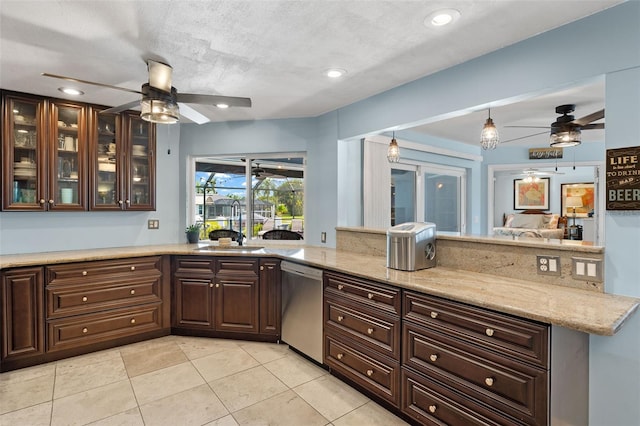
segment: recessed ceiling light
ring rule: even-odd
[[[215,107],[221,108],[219,109],[224,109],[229,108],[229,105],[224,103],[219,103],[215,105],[217,106]]]
[[[82,95],[85,93],[84,92],[74,88],[65,87],[62,87],[58,88],[58,90],[66,94],[76,96]]]
[[[436,27],[443,26],[450,24],[456,21],[461,15],[459,11],[455,9],[443,9],[434,12],[427,16],[424,22],[427,26],[431,25]]]
[[[326,76],[330,78],[338,78],[346,74],[347,73],[346,70],[337,68],[331,68],[333,69],[328,69],[326,72]]]

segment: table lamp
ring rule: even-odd
[[[575,227],[576,212],[576,208],[578,207],[582,207],[583,205],[582,201],[582,197],[578,196],[569,196],[568,198],[567,196],[566,204],[567,208],[573,208],[573,226]]]

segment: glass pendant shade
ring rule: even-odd
[[[141,102],[141,118],[152,123],[169,124],[177,123],[179,120],[179,108],[177,103],[170,101],[161,100],[143,99]]]
[[[489,117],[483,127],[481,134],[481,145],[484,150],[494,149],[498,146],[499,140],[499,136],[498,131],[492,120],[489,115]]]
[[[552,128],[550,136],[550,147],[569,147],[576,146],[581,144],[581,133],[579,129],[573,129],[564,131],[560,131],[557,129]]]
[[[387,154],[387,158],[390,163],[396,163],[399,161],[400,157],[399,151],[399,147],[395,138],[396,137],[393,137],[389,145]]]

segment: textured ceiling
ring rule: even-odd
[[[194,107],[213,121],[243,120],[316,116],[473,58],[618,4],[620,0],[573,0],[537,1],[518,0],[384,1],[334,1],[228,0],[206,1],[57,1],[1,0],[0,5],[0,88],[65,98],[57,89],[64,82],[40,76],[42,72],[66,75],[138,90],[147,79],[145,58],[165,61],[174,67],[173,84],[180,92],[252,97],[253,109],[236,108],[223,111],[213,107]],[[83,101],[113,106],[136,100],[134,94],[80,84],[85,94]],[[454,25],[440,28],[428,27],[422,23],[428,14],[443,7],[459,9],[461,16]],[[347,75],[339,80],[329,80],[322,72],[331,67],[347,69]],[[547,125],[554,116],[552,111],[543,118]]]

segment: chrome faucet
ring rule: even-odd
[[[238,245],[241,246],[243,245],[242,221],[241,208],[241,206],[239,200],[235,199],[236,200],[233,200],[231,204],[232,210],[232,215],[233,213],[233,206],[237,204],[238,218],[239,226]]]

